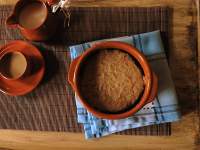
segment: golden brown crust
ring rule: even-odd
[[[118,112],[123,110],[127,108],[134,103],[139,96],[143,90],[144,84],[141,71],[140,70],[129,55],[119,50],[101,50],[96,53],[86,61],[85,62],[83,68],[81,72],[81,76],[79,84],[81,94],[88,103],[99,110],[109,112]]]

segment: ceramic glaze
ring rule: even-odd
[[[51,11],[51,5],[47,2],[49,1],[39,0],[19,0],[16,4],[12,13],[7,19],[6,24],[10,27],[19,29],[21,34],[27,39],[33,41],[45,41],[49,40],[54,37],[55,33],[58,31],[58,27],[59,23],[57,16]]]
[[[21,11],[19,15],[19,24],[23,27],[29,29],[34,29],[38,27],[43,24],[45,20],[47,15],[47,11],[45,6],[41,3],[37,2],[32,2],[34,3],[30,3],[30,4],[25,6]]]
[[[22,62],[23,64],[22,56],[18,56],[18,55],[23,54],[26,58],[27,63],[26,72],[20,78],[10,79],[12,78],[7,78],[1,74],[0,75],[0,86],[1,84],[0,92],[1,92],[8,95],[15,96],[24,95],[30,92],[37,87],[37,86],[40,82],[44,74],[45,68],[45,64],[44,59],[42,55],[38,49],[33,45],[29,43],[22,41],[12,41],[0,47],[1,51],[2,50],[0,54],[0,59],[1,59],[8,54],[15,54],[15,56],[11,55],[9,59],[13,60],[14,57],[15,59],[16,60],[12,62],[16,70],[16,67],[19,67],[19,69],[22,69]],[[2,69],[2,66],[0,66],[0,69]],[[21,60],[19,62],[18,58],[19,59]],[[16,57],[16,53],[18,53],[17,55]]]

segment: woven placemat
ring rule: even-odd
[[[46,63],[46,71],[45,76],[41,84],[34,91],[27,95],[18,97],[12,97],[4,95],[0,92],[0,128],[5,129],[35,130],[42,131],[58,131],[81,132],[83,128],[76,122],[76,110],[74,100],[74,95],[68,83],[66,83],[66,76],[70,61],[69,55],[67,51],[67,46],[70,45],[99,39],[123,36],[156,30],[161,30],[166,39],[169,32],[170,9],[166,7],[154,7],[152,8],[71,8],[71,18],[70,27],[64,27],[62,31],[62,37],[60,34],[60,38],[56,37],[53,45],[52,42],[46,43],[35,43],[40,49],[44,56]],[[5,26],[5,21],[6,19],[12,11],[12,6],[0,6],[0,44],[4,44],[12,40],[19,39],[23,39],[18,30],[10,29]],[[155,125],[134,129],[128,130],[118,133],[119,134],[148,135],[170,135],[170,123]],[[167,46],[167,39],[165,43]]]

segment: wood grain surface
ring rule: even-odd
[[[171,44],[170,50],[168,54],[170,67],[172,71],[172,75],[176,86],[179,90],[179,101],[182,111],[183,116],[181,121],[172,123],[172,136],[168,137],[140,136],[132,136],[114,135],[99,139],[100,140],[94,140],[86,141],[83,134],[68,133],[36,132],[24,131],[4,130],[0,130],[0,149],[4,150],[8,149],[19,150],[26,150],[28,149],[33,150],[37,149],[41,150],[50,149],[96,149],[100,150],[107,149],[113,149],[117,150],[126,149],[128,150],[133,149],[139,149],[143,150],[150,149],[154,150],[158,149],[167,150],[200,150],[200,105],[199,101],[200,71],[200,51],[198,43],[200,43],[200,39],[198,38],[199,32],[199,15],[199,0],[125,0],[90,0],[92,1],[79,0],[79,3],[74,1],[73,6],[86,6],[90,7],[111,6],[157,6],[163,5],[171,7],[173,10],[172,33],[170,40]],[[0,4],[14,4],[16,0],[0,0]],[[183,94],[187,89],[192,94],[190,95]],[[191,72],[197,72],[194,76]]]

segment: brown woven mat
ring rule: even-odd
[[[80,43],[86,41],[96,40],[98,39],[115,37],[151,31],[160,29],[165,34],[166,38],[168,34],[170,14],[169,8],[165,7],[157,7],[153,8],[72,8],[71,13],[71,26],[62,31],[63,35],[62,38],[57,38],[54,44],[35,43],[39,47],[45,58],[47,70],[44,79],[38,88],[29,94],[21,97],[14,97],[6,96],[0,93],[0,128],[5,129],[39,130],[44,131],[60,131],[81,132],[82,130],[81,125],[78,124],[76,120],[76,110],[74,102],[74,95],[70,87],[66,81],[66,75],[70,61],[69,54],[66,56],[67,49],[67,45]],[[12,10],[12,6],[0,6],[0,44],[4,44],[11,40],[18,39],[23,39],[17,30],[9,29],[5,26],[5,20]],[[170,123],[165,123],[167,124],[156,125],[134,129],[124,131],[118,134],[150,135],[170,135]]]

